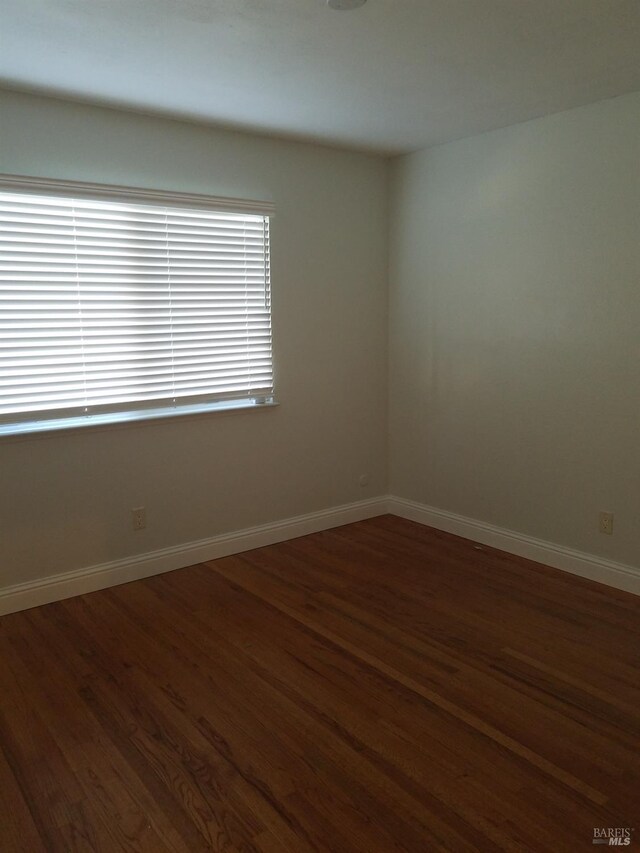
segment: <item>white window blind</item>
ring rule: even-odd
[[[251,209],[251,203],[111,188],[90,186],[8,179],[0,183],[0,430],[11,431],[11,425],[72,420],[120,420],[127,417],[190,411],[199,406],[235,402],[253,404],[273,401],[270,301],[269,210]]]

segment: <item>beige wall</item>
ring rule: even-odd
[[[390,491],[394,494],[540,538],[635,565],[640,565],[640,94],[634,94],[399,158],[394,165],[390,286]],[[615,512],[614,537],[597,533],[597,515],[600,509]]]
[[[274,356],[280,408],[59,434],[24,440],[0,439],[0,587],[382,494],[386,489],[386,366],[387,164],[380,158],[214,130],[192,124],[5,92],[0,94],[0,172],[272,200],[278,208],[272,232]],[[148,529],[132,533],[130,507],[147,506]],[[370,485],[361,489],[358,477],[369,473]]]
[[[392,163],[390,309],[389,491],[393,494],[625,563],[640,565],[640,168],[640,95],[631,95],[399,158]],[[196,125],[0,91],[0,171],[272,200],[278,205],[273,228],[274,336],[279,408],[0,441],[0,587],[378,495],[387,490],[387,162],[362,155],[214,130]],[[130,531],[130,507],[146,505],[149,527],[139,534]],[[598,510],[615,512],[615,536],[597,534]],[[368,488],[357,484],[362,472],[372,477]]]

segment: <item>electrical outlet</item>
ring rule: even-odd
[[[131,509],[132,519],[132,525],[134,530],[143,530],[146,526],[146,511],[145,507],[140,507]]]
[[[604,534],[611,535],[613,534],[613,524],[614,518],[613,513],[607,512],[600,512],[599,517],[599,531]]]
[[[359,485],[364,488],[365,487],[369,485],[370,479],[368,474],[362,474],[359,478]]]

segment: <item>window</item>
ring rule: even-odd
[[[193,412],[216,407],[265,405],[273,402],[270,299],[269,204],[60,182],[0,176],[0,433],[14,433]]]

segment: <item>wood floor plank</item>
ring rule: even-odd
[[[373,669],[383,673],[391,680],[402,685],[486,737],[577,791],[595,803],[602,804],[607,801],[607,796],[590,785],[585,783],[560,767],[469,711],[422,684],[414,678],[387,664],[381,659],[358,647],[332,630],[323,627],[319,620],[312,618],[281,600],[280,596],[271,596],[261,581],[240,575],[239,566],[247,561],[238,559],[228,568],[228,561],[220,561],[212,567],[231,581],[259,597],[263,597],[279,609]]]
[[[434,851],[572,851],[590,848],[594,827],[640,827],[640,599],[399,518],[383,516],[0,619],[0,851],[96,851],[270,853],[422,853]]]
[[[85,821],[84,793],[75,776],[67,758],[42,720],[39,710],[25,693],[8,662],[11,656],[4,652],[0,657],[0,695],[3,699],[0,715],[0,743],[22,791],[42,841],[47,849],[76,850],[80,842],[89,850],[108,850],[107,840],[111,841],[111,832],[99,821]]]
[[[351,702],[337,709],[333,708],[330,712],[335,716],[348,719],[350,711],[349,704],[354,703],[352,698]],[[327,683],[326,680],[322,682],[322,691],[316,695],[312,695],[315,703],[321,704],[327,695]],[[276,670],[281,673],[284,665],[283,661],[269,660],[266,665],[271,669]],[[248,625],[248,615],[251,609],[251,603],[247,600],[243,600],[244,602],[242,617],[244,623]],[[293,680],[295,682],[300,682],[304,680],[304,672],[297,672]],[[201,598],[201,590],[195,589],[194,601],[199,601]],[[225,633],[229,635],[233,634],[233,626],[229,625],[225,625]],[[312,693],[313,687],[313,683],[304,684],[304,689]],[[221,589],[216,591],[216,598],[219,600],[223,598],[223,590]],[[493,755],[490,765],[493,773],[497,756]],[[283,638],[278,635],[278,646],[282,646],[284,642]],[[423,797],[427,795],[427,791],[422,789],[419,795]],[[197,586],[195,583],[190,585],[190,591],[193,591],[192,587]],[[460,736],[459,732],[453,740],[458,740]],[[170,583],[166,579],[158,583]],[[415,725],[416,720],[415,716],[411,722]],[[272,627],[269,634],[275,634]],[[260,645],[259,649],[264,650],[264,646]],[[180,595],[180,591],[176,590],[176,595]],[[360,697],[361,687],[357,692]],[[351,686],[351,693],[353,694],[353,686]],[[216,642],[221,642],[219,637]],[[227,610],[232,609],[228,605]],[[405,720],[405,727],[408,722]],[[359,749],[363,749],[362,744]],[[511,775],[513,776],[513,767]]]
[[[38,853],[46,849],[30,810],[21,790],[17,779],[8,762],[4,752],[0,750],[0,835],[6,848],[12,850],[18,850],[22,846],[34,853]]]
[[[229,726],[229,714],[220,719],[220,703],[237,700],[236,715],[251,720],[251,710],[241,707],[246,703],[247,687],[256,701],[262,717],[269,715],[271,724],[265,731],[266,740],[252,744],[250,755],[255,761],[265,749],[269,751],[272,765],[267,778],[276,779],[273,767],[277,761],[295,762],[293,770],[299,787],[305,790],[314,790],[315,800],[321,799],[321,793],[318,789],[318,779],[324,776],[333,781],[333,794],[338,784],[351,800],[358,799],[358,784],[360,780],[360,798],[366,795],[365,786],[376,787],[376,770],[370,766],[362,767],[359,775],[356,769],[349,778],[345,778],[340,766],[350,759],[348,749],[337,764],[332,757],[343,745],[332,736],[314,726],[311,738],[303,738],[303,749],[284,733],[278,737],[279,715],[307,730],[317,721],[315,717],[301,712],[300,703],[291,698],[283,683],[279,682],[279,692],[274,689],[265,669],[261,673],[267,680],[254,677],[251,667],[252,659],[242,652],[248,652],[242,641],[235,657],[229,647],[227,641],[232,632],[227,625],[223,634],[217,634],[203,623],[197,646],[188,649],[189,660],[198,661],[201,649],[208,654],[204,660],[209,670],[215,665],[215,677],[225,684],[224,693],[216,703],[217,726],[223,726],[225,742],[233,743],[236,725]],[[395,849],[401,838],[409,833],[409,829],[398,825],[386,841],[386,849]],[[182,671],[183,690],[192,694],[197,690],[202,695],[200,687],[183,683],[186,675]],[[360,809],[357,802],[353,800],[351,818],[355,823],[359,822]],[[253,603],[245,599],[242,605],[242,620],[246,622],[247,612]],[[198,631],[198,621],[190,614],[189,629],[192,634]],[[172,596],[170,615],[173,623],[176,619],[176,596]],[[250,725],[254,733],[264,727],[259,719],[254,718]],[[385,836],[385,827],[376,827],[378,841]],[[384,799],[375,805],[378,813],[387,808]],[[242,744],[236,741],[234,755],[240,757]],[[424,807],[420,801],[414,801],[411,807],[419,811]],[[320,741],[326,748],[324,754],[318,752],[317,746]],[[312,755],[315,761],[312,775],[308,773]],[[331,825],[332,815],[328,814],[325,821],[327,826]],[[156,610],[156,625],[163,615]],[[269,632],[273,635],[276,627],[270,623]],[[390,811],[387,822],[393,822],[394,815]],[[411,844],[417,843],[417,837],[413,834]],[[279,676],[283,675],[283,668],[278,666]],[[251,776],[256,779],[256,771],[251,769]],[[329,772],[320,769],[329,765]],[[236,673],[242,674],[239,682]]]
[[[87,713],[87,706],[78,700],[78,687],[66,668],[59,666],[60,657],[57,645],[37,627],[41,611],[35,610],[28,613],[29,623],[12,637],[23,688],[30,701],[38,705],[44,722],[69,761],[71,767],[92,806],[126,849],[168,851],[182,849],[182,839],[162,812],[155,811],[153,799],[143,783],[105,735],[103,728],[93,714]]]
[[[69,667],[83,667],[77,660],[83,656],[68,641],[63,626],[73,625],[74,636],[84,650],[88,650],[94,667],[93,677],[80,688],[82,700],[139,773],[151,778],[163,788],[162,799],[170,814],[176,816],[180,827],[187,834],[190,850],[251,850],[250,833],[241,828],[227,797],[221,797],[211,765],[194,750],[189,738],[170,724],[163,712],[144,691],[128,658],[109,657],[102,648],[110,633],[109,623],[105,622],[95,638],[78,616],[70,618],[67,613],[77,602],[59,605],[61,613],[56,621],[48,620],[46,639],[58,649]]]

